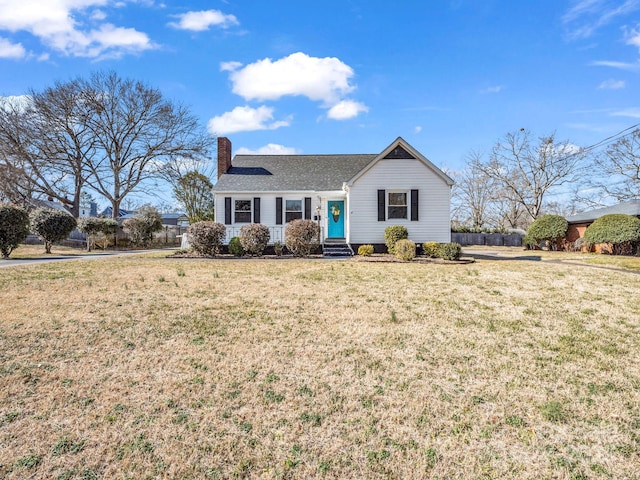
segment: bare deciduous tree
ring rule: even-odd
[[[79,80],[84,100],[91,114],[86,123],[94,138],[96,149],[88,165],[91,175],[86,183],[111,202],[115,216],[124,198],[136,189],[145,181],[157,175],[166,162],[179,158],[204,158],[213,141],[201,127],[197,119],[183,106],[174,104],[163,97],[160,91],[139,82],[121,78],[114,72],[98,72],[86,80]]]
[[[80,99],[77,82],[57,83],[41,92],[31,91],[28,96],[19,97],[19,102],[14,99],[3,99],[0,108],[0,153],[3,170],[14,183],[7,186],[14,189],[11,195],[28,197],[40,195],[53,198],[66,205],[75,217],[79,214],[80,196],[89,172],[86,167],[86,162],[93,152],[93,137],[84,122],[87,114],[86,107]]]
[[[594,176],[591,185],[607,197],[612,197],[619,201],[624,201],[640,197],[640,129],[635,129],[628,135],[624,136],[608,147],[605,151],[594,158]]]
[[[453,201],[455,208],[454,215],[460,223],[471,226],[476,229],[480,229],[487,226],[490,222],[490,210],[494,192],[491,185],[492,179],[486,175],[480,167],[483,161],[482,154],[473,150],[467,157],[466,165],[464,170],[457,174],[453,174],[456,178],[452,193]]]
[[[582,175],[582,170],[579,166],[584,156],[581,149],[567,141],[558,142],[554,134],[540,137],[536,143],[531,142],[531,133],[522,129],[514,133],[509,133],[495,144],[488,162],[477,164],[480,170],[505,192],[505,200],[516,203],[528,216],[528,222],[542,215],[545,198],[552,189],[577,180]],[[510,208],[512,214],[519,216],[518,209]]]

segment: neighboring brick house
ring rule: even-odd
[[[605,215],[612,214],[625,214],[635,216],[640,218],[640,199],[634,199],[611,206],[605,207],[583,212],[566,218],[569,225],[566,238],[570,242],[575,242],[578,238],[582,238],[588,226],[595,220]]]
[[[231,141],[222,136],[218,140],[218,180],[213,190],[215,199],[215,218],[227,226],[227,242],[238,233],[242,226],[251,223],[263,223],[271,232],[270,242],[284,242],[285,226],[289,221],[300,218],[315,220],[320,225],[322,243],[343,243],[354,246],[365,244],[384,245],[384,229],[391,225],[403,225],[407,227],[410,239],[420,243],[426,241],[449,242],[451,237],[450,224],[450,192],[453,180],[404,140],[399,137],[381,152],[373,154],[299,155],[241,155],[231,156]]]

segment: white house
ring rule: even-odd
[[[227,225],[227,242],[234,236],[238,236],[241,227],[249,223],[262,223],[270,228],[272,242],[284,242],[285,226],[289,221],[300,218],[311,219],[319,223],[323,243],[344,243],[356,247],[362,244],[384,245],[384,229],[391,225],[405,225],[410,238],[417,243],[429,241],[450,242],[450,192],[453,180],[399,136],[379,154],[291,155],[237,155],[231,159],[231,142],[226,137],[218,137],[218,180],[214,187],[216,220]]]

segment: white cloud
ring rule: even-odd
[[[636,108],[632,107],[631,108],[627,108],[622,110],[612,112],[611,115],[613,116],[617,116],[635,118],[640,118],[640,108]]]
[[[640,32],[637,28],[631,29],[626,31],[626,44],[629,45],[635,46],[635,47],[640,49]]]
[[[291,155],[298,154],[301,152],[299,150],[292,147],[288,147],[278,144],[274,144],[270,143],[257,149],[251,149],[244,147],[239,148],[236,152],[237,155]]]
[[[50,0],[46,1],[36,0],[0,0],[0,30],[15,32],[25,31],[40,39],[44,45],[65,55],[84,57],[118,57],[126,53],[136,53],[156,47],[146,34],[131,28],[118,27],[108,23],[100,23],[107,15],[96,7],[118,6],[122,3],[111,0]],[[93,27],[87,27],[85,22],[93,23]]]
[[[233,61],[229,61],[231,62],[222,62],[220,65],[220,70],[223,71],[232,71],[236,70],[242,66],[242,63]]]
[[[569,30],[569,38],[574,39],[590,37],[600,28],[612,22],[616,18],[630,14],[640,8],[640,0],[626,0],[622,3],[616,2],[609,2],[605,0],[577,0],[574,4],[565,14],[562,19],[563,23]]]
[[[212,26],[218,26],[222,28],[228,28],[229,26],[238,25],[239,23],[235,15],[225,14],[218,10],[206,10],[204,11],[192,11],[176,16],[179,20],[178,22],[172,22],[168,24],[174,28],[193,31],[203,31],[207,30]]]
[[[423,127],[421,126],[416,126],[414,129],[414,133],[418,134],[419,133],[422,131]]]
[[[208,123],[208,129],[211,134],[218,135],[222,135],[244,131],[267,130],[271,130],[290,125],[290,119],[274,121],[273,116],[273,108],[265,106],[261,106],[255,109],[248,106],[234,108],[231,112],[227,112],[219,116],[211,118]]]
[[[0,96],[0,108],[2,108],[6,111],[23,111],[27,109],[32,103],[32,97],[29,95],[19,95],[15,96],[8,96],[4,97]]]
[[[502,85],[499,85],[495,86],[491,86],[486,88],[480,91],[482,92],[479,93],[486,94],[498,93],[502,91],[504,87]]]
[[[277,60],[266,58],[245,66],[237,62],[225,62],[220,64],[220,70],[230,72],[229,76],[232,83],[232,91],[247,100],[277,100],[286,96],[303,96],[313,101],[321,102],[322,108],[328,108],[327,118],[341,120],[352,118],[363,112],[368,112],[368,107],[362,103],[344,98],[356,88],[350,83],[355,71],[336,57],[313,57],[301,52],[298,52]]]
[[[350,100],[343,100],[330,108],[327,114],[328,118],[336,120],[344,120],[356,117],[359,113],[364,112],[368,112],[368,108],[364,104]]]
[[[591,66],[601,66],[619,69],[629,71],[640,71],[640,63],[636,62],[636,63],[623,62],[615,61],[595,61],[590,63]]]
[[[0,37],[0,58],[10,58],[14,59],[23,58],[26,56],[26,51],[24,47],[20,43],[16,44],[9,41],[8,39]]]
[[[354,74],[353,69],[335,57],[317,58],[299,52],[275,61],[269,58],[257,61],[242,68],[237,63],[235,69],[231,70],[230,78],[233,84],[232,91],[247,100],[277,100],[284,96],[305,96],[314,101],[321,101],[328,105],[332,105],[340,101],[343,96],[354,90],[354,86],[349,83]],[[228,69],[230,63],[222,64]]]
[[[625,81],[621,80],[608,79],[608,80],[602,82],[598,87],[598,89],[603,89],[614,90],[621,89],[625,88],[626,85]]]

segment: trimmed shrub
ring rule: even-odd
[[[52,244],[66,239],[69,235],[77,226],[77,222],[74,217],[64,211],[47,208],[38,208],[31,213],[30,218],[31,229],[36,234],[44,241],[45,247],[45,253],[50,254]]]
[[[93,246],[95,249],[95,244],[97,236],[101,235],[105,236],[112,235],[117,232],[118,224],[116,220],[108,218],[88,217],[82,217],[77,220],[77,229],[87,235],[87,251],[90,251]]]
[[[413,260],[416,255],[416,245],[413,241],[406,239],[400,239],[395,243],[394,250],[394,255],[398,258],[407,261]]]
[[[374,246],[369,244],[365,244],[367,245],[360,245],[358,248],[358,255],[363,256],[371,256],[374,252]]]
[[[190,225],[187,229],[187,234],[190,246],[197,254],[205,256],[214,256],[218,254],[225,238],[226,231],[226,227],[222,224],[218,222],[208,221],[201,221]]]
[[[134,245],[146,247],[152,242],[154,233],[162,230],[162,216],[155,207],[149,205],[145,205],[139,209],[134,215],[134,217],[124,220],[123,225],[124,230],[128,233],[131,241]]]
[[[631,215],[621,214],[609,214],[596,219],[586,230],[584,236],[584,240],[592,244],[610,244],[611,253],[616,254],[633,254],[637,248],[640,241],[640,219]]]
[[[23,241],[24,241],[29,233],[29,215],[24,209],[10,204],[0,204],[0,252],[3,258],[8,258],[12,251]]]
[[[282,256],[284,252],[284,246],[280,241],[279,243],[278,241],[274,243],[274,251],[277,256]]]
[[[241,257],[245,255],[245,251],[242,245],[240,238],[236,236],[237,237],[232,237],[228,245],[229,253],[237,257]]]
[[[534,221],[529,227],[526,235],[523,241],[527,246],[537,248],[541,242],[545,242],[548,248],[552,250],[557,250],[566,235],[568,228],[568,222],[564,217],[556,215],[543,215]]]
[[[399,240],[406,239],[408,238],[408,231],[406,227],[397,225],[385,228],[384,235],[385,243],[387,247],[388,252],[392,254],[395,253],[394,248],[396,244]]]
[[[440,253],[441,247],[438,242],[425,242],[422,246],[424,255],[429,258],[440,258]]]
[[[251,255],[256,255],[261,256],[266,248],[270,238],[269,228],[267,226],[257,223],[259,224],[251,224],[241,227],[239,239],[244,250]]]
[[[288,223],[285,229],[286,247],[294,256],[307,257],[318,245],[318,240],[320,229],[315,221],[303,219],[297,219]]]
[[[440,245],[440,257],[445,260],[449,260],[451,261],[460,259],[462,248],[460,244],[455,242],[451,242],[449,243],[445,243]]]

